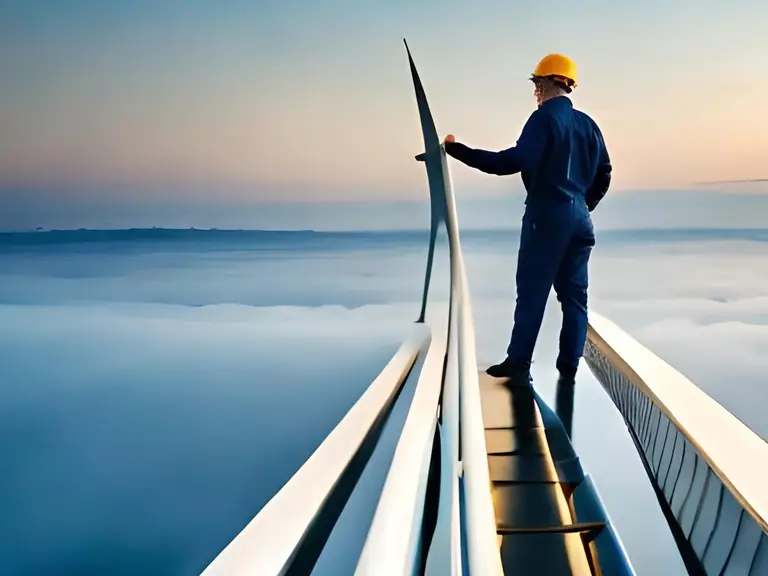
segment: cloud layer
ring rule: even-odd
[[[268,250],[236,245],[199,249],[168,244],[139,248],[129,243],[0,251],[0,356],[4,384],[0,397],[0,484],[4,485],[0,532],[11,535],[0,542],[0,569],[25,566],[32,572],[49,572],[52,566],[80,573],[103,571],[119,559],[129,571],[183,573],[198,571],[275,492],[335,424],[383,366],[418,313],[426,249],[417,241],[383,244],[363,240],[297,251],[274,245]],[[591,307],[618,323],[766,437],[764,375],[768,369],[768,243],[743,240],[620,241],[599,237],[592,268]],[[587,370],[582,369],[576,401],[574,440],[604,499],[639,573],[676,573],[680,561],[620,417]],[[477,325],[479,363],[484,365],[502,358],[509,334],[514,302],[515,238],[467,238],[465,248]],[[552,297],[535,358],[534,377],[546,400],[553,398],[555,342],[559,320],[556,300]],[[356,534],[370,515],[385,468],[385,457],[357,501],[362,507],[339,525],[342,533]],[[448,271],[445,252],[437,255],[429,313],[432,320],[446,315]],[[323,561],[329,573],[350,563],[349,542],[334,541]]]

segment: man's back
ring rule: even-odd
[[[474,149],[457,142],[445,142],[445,149],[448,154],[470,166],[484,172],[501,176],[520,173],[527,192],[526,204],[533,209],[574,203],[586,207],[591,212],[607,192],[610,185],[612,169],[609,156],[601,133],[595,122],[586,114],[573,108],[571,100],[565,96],[557,96],[546,101],[529,117],[515,146],[499,152]]]
[[[528,194],[526,203],[534,206],[576,202],[585,203],[598,173],[610,173],[610,162],[601,133],[595,122],[585,113],[574,109],[570,99],[563,95],[546,101],[534,114],[528,122],[534,122],[546,132],[546,143],[539,162],[528,170],[523,171],[521,175]]]

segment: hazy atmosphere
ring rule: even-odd
[[[768,115],[754,113],[768,82],[754,71],[763,68],[768,11],[759,0],[647,2],[635,5],[602,1],[520,6],[506,2],[395,2],[384,5],[338,0],[324,3],[298,2],[111,2],[66,0],[57,2],[5,2],[0,9],[0,75],[4,79],[0,110],[0,196],[4,229],[35,226],[119,227],[123,210],[168,203],[196,226],[260,227],[257,209],[251,207],[251,226],[236,217],[238,206],[280,201],[360,201],[422,198],[424,191],[423,167],[411,160],[422,144],[402,38],[407,37],[421,72],[439,131],[455,133],[470,144],[495,150],[511,146],[535,104],[528,76],[543,53],[563,50],[578,62],[581,78],[573,100],[600,122],[614,162],[614,191],[690,188],[700,180],[764,177],[768,149]],[[497,194],[519,188],[519,178],[486,178],[456,163],[453,175],[461,193]],[[158,215],[130,225],[170,226]],[[57,224],[54,211],[77,211],[78,216]],[[230,216],[204,222],[209,211]],[[20,206],[24,217],[8,218]]]

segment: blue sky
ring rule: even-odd
[[[5,79],[0,109],[0,198],[5,208],[56,203],[81,207],[85,227],[113,217],[121,204],[148,200],[194,205],[202,202],[221,210],[246,203],[412,200],[424,197],[424,168],[411,160],[422,143],[402,39],[407,37],[424,82],[439,130],[453,133],[471,145],[497,149],[513,144],[534,103],[527,76],[543,54],[558,50],[573,55],[580,67],[580,84],[573,101],[599,120],[615,163],[615,191],[687,188],[696,180],[765,177],[768,154],[768,115],[754,105],[768,89],[768,80],[759,74],[768,45],[768,4],[751,0],[722,4],[709,0],[632,3],[599,1],[535,3],[428,1],[379,3],[336,0],[325,2],[107,2],[66,0],[4,3],[0,9],[0,74]],[[519,178],[490,178],[453,164],[456,186],[484,196],[519,189]]]

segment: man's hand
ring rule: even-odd
[[[454,144],[455,142],[455,136],[452,134],[448,134],[444,139],[443,144]],[[426,158],[426,153],[421,153],[415,157],[416,160],[420,162],[425,162]]]

